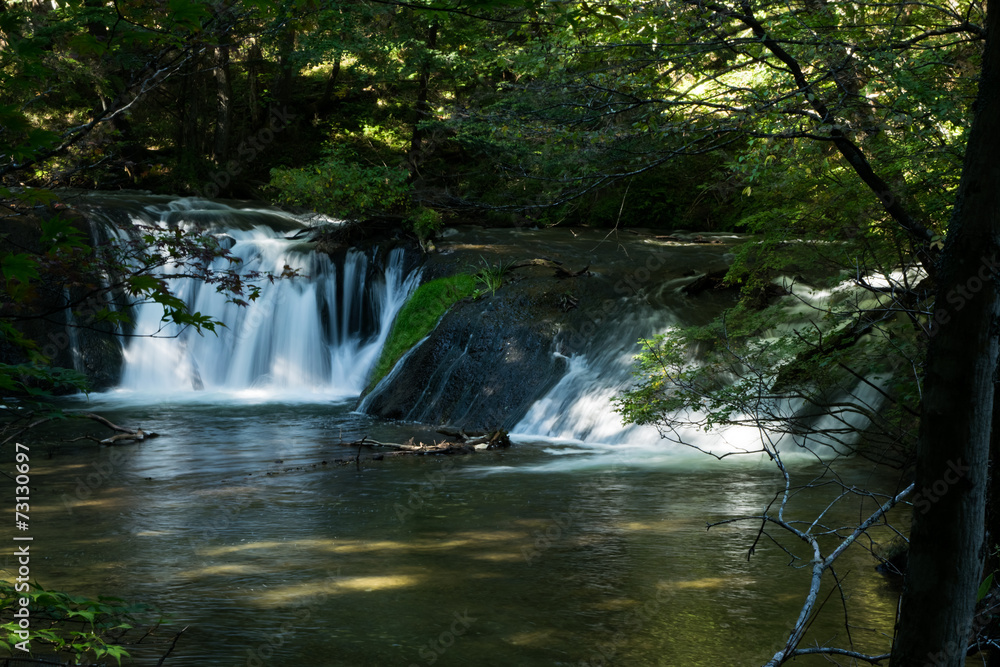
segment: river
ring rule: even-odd
[[[444,438],[425,425],[380,421],[354,411],[357,396],[395,314],[416,282],[392,256],[382,278],[373,282],[362,255],[350,255],[338,266],[296,250],[311,281],[261,298],[265,315],[236,314],[224,336],[135,340],[126,351],[121,387],[108,392],[64,399],[64,408],[98,412],[117,423],[157,431],[160,437],[120,448],[60,442],[58,433],[32,433],[32,576],[48,588],[146,602],[163,615],[162,639],[186,627],[165,666],[424,665],[755,665],[764,663],[786,639],[808,588],[808,555],[792,538],[758,539],[758,520],[706,528],[706,523],[762,513],[782,487],[776,468],[759,454],[719,459],[616,425],[607,400],[626,379],[634,330],[617,336],[622,349],[568,358],[566,373],[512,430],[513,448],[461,457],[371,458],[372,453],[342,446],[364,435],[387,442]],[[822,608],[802,642],[882,653],[889,645],[898,589],[879,574],[865,544],[852,545],[836,569],[853,609],[846,629],[840,591],[824,586]],[[248,232],[246,226],[226,233],[248,265],[278,270],[289,261],[280,232]],[[860,459],[839,459],[836,470],[841,483],[893,493],[898,477]],[[835,486],[820,486],[797,493],[788,511],[811,522],[839,492]],[[826,525],[851,526],[876,504],[855,499],[830,508]],[[788,456],[795,480],[824,477],[825,463],[815,457]],[[185,297],[200,310],[231,308],[216,294],[193,290]],[[154,665],[167,647],[161,642],[131,649],[138,665]],[[176,218],[192,206],[157,200],[143,210]],[[725,442],[719,434],[700,435],[700,443]],[[873,538],[887,542],[892,534],[873,529]],[[819,657],[799,660],[803,664],[828,664]],[[749,428],[737,440],[755,437]]]
[[[734,665],[763,664],[794,621],[806,589],[806,572],[788,567],[788,556],[766,540],[746,559],[759,527],[756,522],[705,529],[706,522],[762,512],[780,485],[772,465],[759,460],[717,460],[664,444],[659,456],[649,457],[647,447],[587,450],[579,444],[522,441],[509,450],[448,459],[420,458],[338,463],[357,454],[336,444],[363,434],[396,442],[417,429],[376,422],[349,411],[349,405],[230,402],[123,406],[119,400],[96,397],[87,405],[119,423],[154,426],[163,436],[126,449],[52,446],[52,458],[34,467],[37,496],[33,503],[34,575],[48,587],[93,595],[112,594],[153,604],[165,614],[170,628],[189,627],[166,664],[179,666],[222,665]],[[871,555],[857,547],[838,569],[848,594],[865,602],[851,619],[855,646],[879,650],[892,626],[896,592],[875,570]],[[839,597],[834,594],[811,629],[806,641],[847,643]],[[846,481],[871,486],[879,473],[859,462],[841,469]],[[809,517],[829,501],[829,492],[800,495],[795,510]],[[820,465],[800,463],[797,475],[820,474]],[[152,664],[162,647],[138,654],[141,664]],[[845,510],[841,519],[847,526],[857,515]]]

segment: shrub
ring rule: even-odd
[[[425,243],[429,239],[433,237],[443,226],[443,219],[441,213],[428,207],[421,206],[412,210],[408,219],[411,226],[421,243]]]
[[[405,205],[409,194],[408,174],[405,169],[380,165],[374,166],[358,164],[349,160],[340,152],[334,151],[319,162],[300,168],[275,168],[271,170],[270,186],[276,190],[276,199],[280,203],[305,207],[341,218],[354,219],[393,211]]]

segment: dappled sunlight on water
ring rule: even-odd
[[[168,663],[180,667],[247,665],[263,645],[271,665],[425,665],[430,642],[453,642],[433,663],[439,666],[625,664],[706,665],[755,664],[773,652],[796,615],[807,586],[808,571],[788,567],[789,555],[766,540],[746,559],[760,526],[757,520],[705,529],[708,522],[761,513],[781,486],[773,469],[761,461],[643,456],[653,445],[643,445],[616,459],[612,446],[574,446],[576,454],[551,453],[567,445],[522,443],[507,451],[443,460],[429,458],[352,462],[357,450],[339,447],[339,429],[391,441],[409,438],[407,425],[380,425],[332,406],[226,406],[113,408],[106,413],[115,423],[155,422],[162,437],[126,448],[112,461],[109,449],[86,444],[55,453],[39,478],[33,571],[47,587],[145,600],[167,613],[170,626],[190,626]],[[878,632],[891,632],[896,593],[874,571],[874,561],[861,549],[851,549],[844,560],[846,591],[865,600],[852,622],[877,632],[851,631],[857,647],[882,647]],[[842,610],[830,604],[814,622],[806,641],[843,640]],[[827,505],[833,490],[801,497],[803,517]],[[806,479],[819,473],[820,467],[803,461],[795,471]],[[840,514],[846,526],[858,515],[854,505]],[[857,474],[869,484],[873,471],[858,463]],[[349,466],[319,465],[350,456]],[[274,632],[287,623],[280,643]]]
[[[338,578],[304,582],[296,585],[270,589],[266,592],[256,595],[253,603],[262,606],[286,606],[294,603],[303,598],[313,598],[317,596],[329,596],[350,593],[379,591],[416,586],[421,583],[420,577],[409,575],[387,575],[383,576],[365,576]]]

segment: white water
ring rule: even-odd
[[[631,380],[632,353],[591,357],[576,355],[568,359],[569,371],[543,398],[536,402],[515,428],[512,437],[519,441],[545,443],[547,452],[560,458],[536,467],[538,471],[614,466],[671,467],[679,464],[687,468],[719,463],[708,453],[718,456],[749,454],[756,459],[763,459],[761,433],[757,428],[732,426],[707,432],[693,427],[670,432],[668,439],[653,425],[623,425],[621,416],[614,409],[612,400],[628,388]],[[690,421],[697,421],[698,415],[690,414]]]
[[[418,281],[418,274],[405,274],[402,251],[391,252],[382,271],[373,271],[368,256],[350,250],[339,264],[290,237],[308,225],[285,213],[233,208],[217,203],[183,199],[147,205],[134,216],[142,224],[200,226],[233,244],[230,252],[241,259],[242,270],[281,274],[287,265],[302,277],[264,283],[260,298],[245,308],[229,302],[211,286],[187,278],[170,281],[176,294],[193,310],[226,323],[216,334],[162,325],[163,309],[154,304],[140,306],[135,314],[135,335],[125,349],[125,368],[115,397],[129,401],[260,402],[307,402],[350,399],[361,394],[395,317]],[[669,441],[653,426],[624,426],[611,401],[631,384],[632,358],[638,351],[637,340],[686,324],[670,307],[623,303],[623,318],[609,320],[589,344],[567,356],[568,373],[530,408],[513,430],[516,440],[540,443],[553,457],[545,468],[566,469],[614,464],[654,466],[713,461],[697,449],[719,456],[748,453],[761,460],[764,433],[752,424],[705,431],[692,427],[669,435],[695,448]],[[785,456],[803,455],[809,458],[834,453],[836,442],[785,435],[766,441],[770,448],[780,445]],[[846,398],[877,409],[880,398],[876,389],[864,386]],[[804,408],[791,401],[769,408],[775,414],[794,416]],[[661,302],[676,305],[685,298],[674,284]],[[835,417],[810,417],[818,428],[839,428]],[[810,309],[830,298],[828,294],[813,295]],[[864,421],[854,414],[850,426],[864,428]],[[383,381],[396,381],[395,372]]]
[[[624,425],[621,416],[614,409],[613,400],[632,385],[633,358],[639,351],[640,339],[667,332],[682,322],[668,310],[654,310],[640,303],[626,305],[629,314],[610,323],[614,331],[605,331],[583,350],[567,358],[569,370],[546,395],[536,402],[511,433],[519,441],[545,443],[547,452],[558,457],[550,463],[540,466],[538,470],[569,469],[611,465],[632,466],[668,466],[682,464],[686,467],[713,460],[702,452],[720,455],[761,451],[760,433],[756,429],[731,427],[707,433],[692,427],[670,435],[693,447],[668,441],[654,425]]]
[[[359,395],[389,333],[392,322],[418,281],[417,273],[405,274],[403,250],[390,252],[383,273],[372,271],[367,255],[351,250],[340,265],[261,221],[261,211],[236,210],[216,204],[204,208],[189,200],[181,200],[147,211],[161,223],[169,220],[185,225],[190,220],[211,223],[234,242],[229,252],[242,260],[241,270],[281,275],[286,266],[298,272],[299,277],[263,281],[260,297],[245,307],[230,302],[212,286],[186,277],[170,281],[173,290],[193,312],[203,313],[226,324],[215,333],[163,324],[164,308],[154,303],[137,307],[134,335],[125,349],[125,365],[118,393],[181,400],[209,401],[232,398],[247,400],[339,400]],[[218,259],[213,269],[226,269],[229,263]]]
[[[746,417],[745,424],[717,426],[708,431],[696,426],[704,416],[696,412],[674,416],[675,423],[689,425],[663,432],[653,425],[624,425],[612,402],[632,385],[633,358],[639,351],[639,339],[669,332],[672,327],[687,325],[667,311],[656,312],[634,303],[630,315],[614,323],[614,332],[606,332],[583,352],[568,357],[568,371],[555,386],[536,402],[512,431],[518,441],[547,443],[546,451],[558,457],[538,470],[571,469],[610,465],[649,466],[697,465],[698,460],[715,463],[715,456],[768,461],[765,450],[780,451],[783,459],[823,460],[846,452],[869,423],[863,412],[876,413],[882,404],[881,381],[873,378],[826,400],[855,407],[834,414],[814,411],[802,398],[769,398],[759,406],[763,422]],[[801,287],[783,303],[792,321],[774,332],[775,337],[820,316],[835,299],[849,298],[859,292],[851,280],[827,292]],[[766,421],[784,421],[801,423],[803,434],[768,432]],[[667,299],[685,299],[677,287]]]

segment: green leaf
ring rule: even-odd
[[[51,219],[43,220],[41,225],[42,233],[41,239],[43,243],[53,243],[56,249],[65,248],[88,248],[87,244],[82,240],[86,237],[83,232],[75,227],[70,221],[57,216]]]
[[[209,17],[208,10],[204,5],[188,0],[169,0],[167,15],[179,23],[194,27],[198,26],[201,22]]]
[[[994,578],[994,573],[992,573],[986,577],[986,578],[981,584],[977,592],[977,597],[976,599],[977,603],[983,600],[989,592],[992,587],[993,582]]]
[[[87,54],[99,56],[103,54],[108,48],[94,36],[89,33],[84,33],[73,36],[67,43],[73,50],[82,55]]]
[[[0,261],[0,269],[2,269],[3,276],[8,280],[14,280],[22,283],[26,283],[33,279],[38,279],[39,275],[37,269],[38,264],[36,259],[30,255],[25,253],[9,254],[3,257]]]
[[[74,617],[81,617],[91,622],[93,622],[96,616],[96,613],[90,610],[78,610],[69,613],[69,616]]]
[[[158,290],[161,286],[161,281],[157,277],[146,274],[131,276],[129,279],[130,290],[135,294],[151,292]]]

